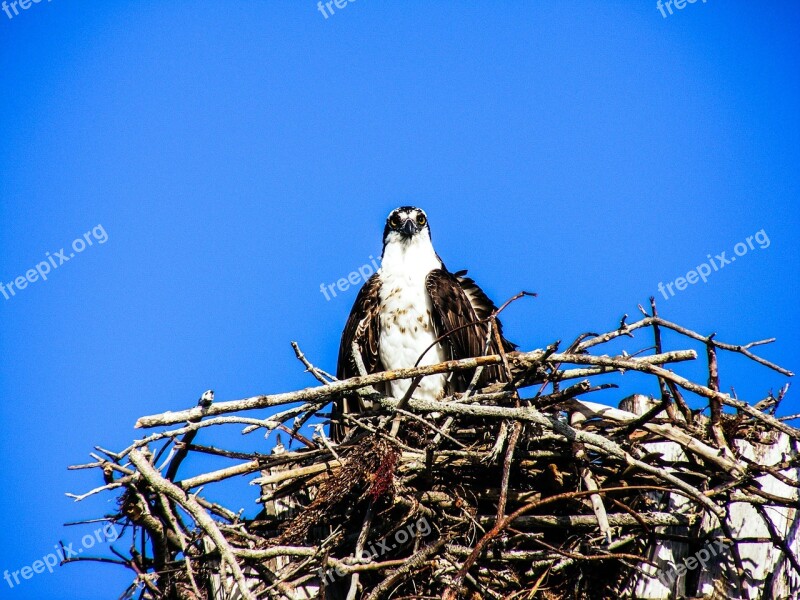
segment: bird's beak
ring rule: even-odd
[[[413,219],[407,219],[403,226],[402,231],[405,235],[409,237],[418,232],[418,228],[416,224]]]

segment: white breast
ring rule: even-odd
[[[441,266],[426,232],[407,241],[396,241],[386,245],[379,275],[381,280],[380,297],[381,301],[380,316],[381,328],[379,350],[381,362],[386,370],[413,367],[421,355],[438,337],[432,317],[432,305],[425,286],[426,274]],[[444,396],[445,375],[424,377],[413,396],[421,399],[438,400]],[[436,364],[447,359],[442,346],[438,344],[430,348],[420,361],[420,365]],[[412,381],[407,379],[390,382],[390,395],[402,399]]]

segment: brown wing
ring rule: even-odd
[[[379,333],[380,281],[376,273],[361,288],[352,308],[341,338],[337,368],[337,378],[341,380],[360,375],[352,354],[353,342],[357,342],[367,374],[383,370],[379,356]],[[341,414],[359,413],[372,408],[357,396],[341,397],[335,401],[332,413],[332,419],[340,418]],[[342,440],[348,430],[342,423],[332,422],[330,437],[337,442]]]
[[[455,275],[444,269],[438,269],[430,272],[426,279],[426,286],[432,302],[434,319],[439,336],[452,331],[442,343],[453,359],[471,358],[484,355],[488,329],[488,323],[477,323],[481,319],[487,317],[495,309],[494,305],[473,280],[463,277],[464,271]],[[472,370],[455,373],[452,380],[454,391],[464,391],[472,378]],[[481,385],[494,381],[502,380],[502,370],[496,367],[485,368],[480,381]],[[515,346],[502,337],[502,326],[498,323],[504,348],[510,351]],[[487,353],[492,354],[498,352],[497,344],[491,339]]]
[[[492,301],[475,282],[472,278],[466,277],[467,270],[461,270],[454,274],[471,303],[478,317],[482,319],[487,317],[497,310],[497,306]],[[502,323],[497,318],[496,323],[502,340],[504,351],[509,352],[514,351],[518,346],[506,339],[503,335]]]

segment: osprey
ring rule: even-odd
[[[393,210],[388,216],[384,230],[381,268],[360,288],[342,335],[338,357],[337,378],[342,379],[360,375],[351,349],[357,345],[367,373],[410,367],[432,365],[449,360],[483,356],[487,348],[488,323],[480,321],[496,311],[496,306],[464,271],[450,273],[433,247],[427,215],[420,208],[405,206]],[[461,371],[454,373],[425,376],[412,395],[415,399],[440,400],[447,395],[466,390],[475,372]],[[332,417],[331,436],[334,441],[341,441],[349,430],[340,415],[361,412],[372,408],[362,399],[351,395],[335,401]],[[379,391],[392,398],[401,399],[406,395],[412,379],[389,381]],[[479,382],[503,379],[500,367],[486,367]],[[516,346],[503,338],[501,323],[496,321],[504,351],[512,351]],[[488,354],[499,353],[493,335],[488,347]]]

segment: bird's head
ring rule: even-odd
[[[389,215],[386,222],[384,233],[384,244],[395,241],[408,242],[420,235],[430,239],[430,233],[427,216],[423,210],[419,208],[408,206],[404,206],[393,210]]]

